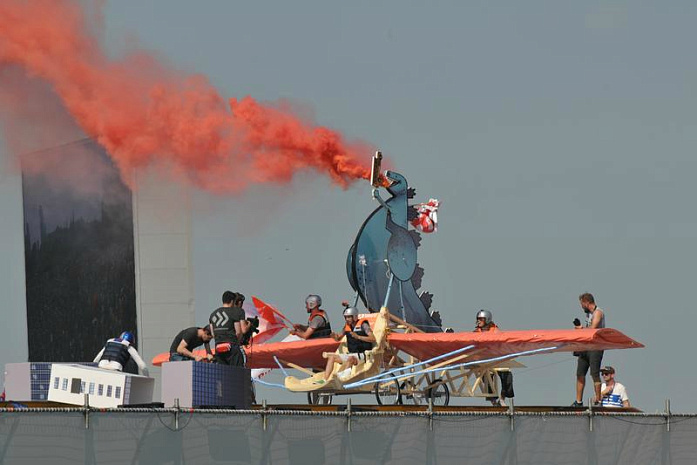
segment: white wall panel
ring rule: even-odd
[[[159,178],[151,173],[139,171],[135,174],[135,189],[133,194],[136,273],[136,293],[139,333],[138,349],[148,366],[155,355],[168,351],[173,338],[180,330],[194,325],[193,274],[191,255],[191,219],[189,191],[180,184]],[[151,367],[151,375],[156,378],[155,399],[159,398],[161,369]]]
[[[0,294],[2,301],[0,308],[0,318],[3,322],[0,326],[0,368],[10,362],[23,362],[28,360],[28,350],[25,281],[25,272],[21,176],[15,167],[13,167],[0,144],[0,264]],[[0,382],[4,382],[4,370],[0,370]]]

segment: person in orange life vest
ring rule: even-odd
[[[512,372],[508,371],[499,371],[497,373],[500,379],[501,383],[500,395],[498,399],[495,397],[487,397],[486,400],[490,401],[495,406],[506,406],[505,399],[514,397],[513,382]],[[499,330],[498,326],[493,321],[493,316],[491,312],[487,310],[480,310],[476,316],[476,326],[473,332],[498,332]]]
[[[318,295],[309,295],[306,299],[306,310],[309,315],[307,325],[293,324],[293,330],[289,333],[295,335],[303,339],[309,339],[326,337],[330,337],[331,333],[331,326],[325,311],[320,308],[322,304],[322,298]]]
[[[480,310],[476,316],[476,326],[473,332],[482,332],[487,331],[498,332],[499,330],[498,326],[493,322],[493,317],[491,312],[487,310]]]
[[[358,320],[359,311],[353,307],[348,307],[342,312],[346,323],[341,334],[331,332],[331,337],[338,341],[345,336],[349,354],[331,354],[328,358],[324,378],[321,382],[326,381],[330,376],[336,363],[342,364],[342,369],[347,369],[358,364],[361,358],[365,359],[364,352],[373,348],[373,345],[376,341],[369,324],[367,320]]]

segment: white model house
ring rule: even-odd
[[[81,405],[85,404],[85,394],[89,394],[89,402],[90,406],[106,408],[114,408],[122,405],[147,404],[153,402],[154,379],[138,375],[77,365],[64,365],[54,364],[51,369],[51,374],[48,393],[48,400],[68,404]]]

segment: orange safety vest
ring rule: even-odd
[[[358,321],[356,325],[352,328],[349,324],[345,324],[344,329],[345,336],[346,334],[348,351],[351,353],[361,353],[368,350],[371,350],[373,347],[372,343],[365,341],[361,341],[357,339],[350,335],[352,331],[361,336],[368,336],[362,328],[362,325],[365,323],[369,324],[368,319],[363,319]]]
[[[329,337],[331,333],[331,326],[325,311],[317,308],[312,310],[308,319],[308,327],[314,317],[319,316],[323,317],[324,325],[316,328],[310,337],[310,339],[317,338],[325,337]]]
[[[493,321],[483,328],[477,327],[475,328],[474,332],[482,332],[487,331],[496,332],[500,331],[498,327]]]

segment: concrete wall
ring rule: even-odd
[[[182,329],[195,325],[194,310],[194,297],[191,240],[191,216],[189,191],[179,183],[171,183],[147,171],[137,171],[135,175],[135,187],[133,196],[134,239],[138,328],[137,349],[148,366],[155,355],[167,351],[175,335]],[[152,367],[149,373],[156,379],[155,390],[155,400],[160,398],[161,369]]]
[[[167,351],[174,336],[182,329],[194,325],[193,280],[191,241],[191,217],[189,193],[180,183],[175,184],[158,178],[146,171],[135,172],[136,189],[133,193],[133,206],[138,332],[138,350],[148,365],[154,355]],[[0,294],[2,298],[0,317],[3,322],[0,328],[0,368],[11,362],[24,362],[28,360],[22,197],[22,180],[19,168],[14,166],[4,149],[0,148],[0,248]],[[156,378],[155,397],[160,398],[160,369],[151,369],[151,374]],[[0,383],[4,383],[4,368],[0,373]]]
[[[24,248],[21,174],[12,166],[0,143],[0,264],[0,295],[2,299],[0,306],[0,318],[3,322],[0,326],[0,368],[10,362],[23,362],[28,360]],[[0,383],[4,383],[4,370],[0,370]]]

